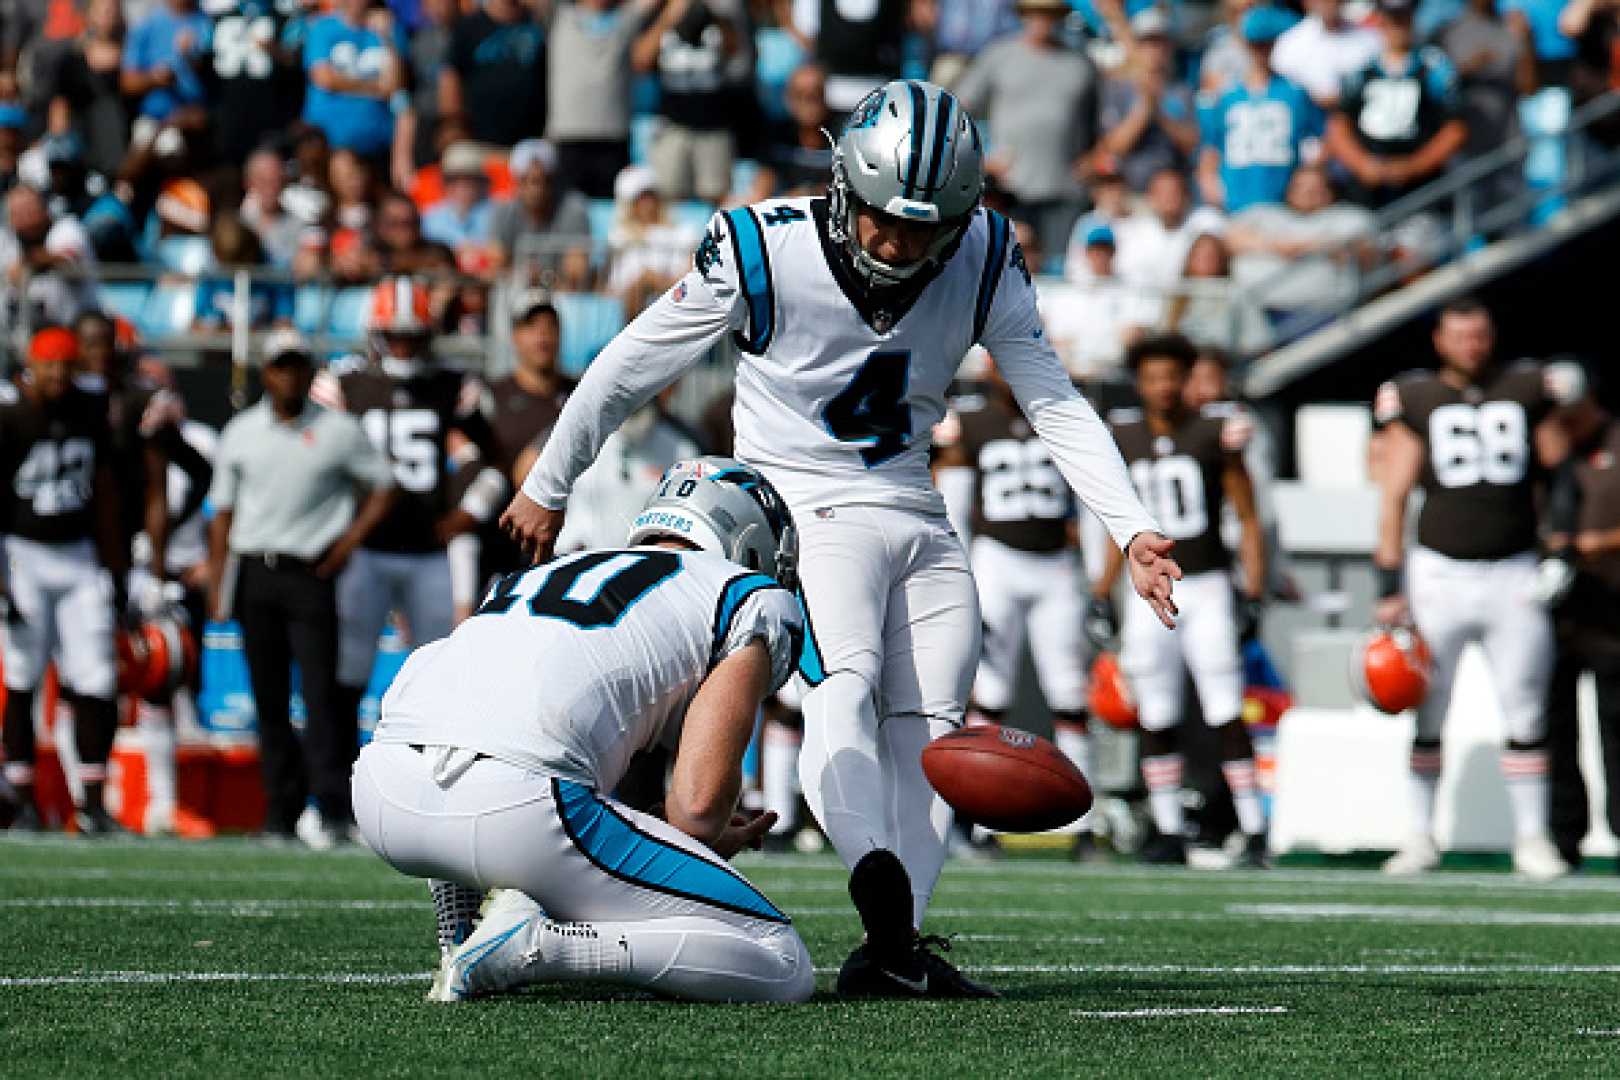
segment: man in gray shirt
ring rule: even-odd
[[[954,90],[965,109],[986,119],[990,153],[985,167],[1018,202],[1021,214],[1035,226],[1044,251],[1063,252],[1082,203],[1083,191],[1078,178],[1079,165],[1098,137],[1099,73],[1085,52],[1068,49],[1057,40],[1056,32],[1069,9],[1065,0],[1021,0],[1016,9],[1022,23],[1019,35],[1000,39],[983,49]]]
[[[221,434],[209,498],[215,513],[209,528],[212,617],[223,620],[232,606],[240,623],[256,710],[268,808],[265,834],[290,839],[311,793],[318,809],[319,825],[301,833],[313,846],[324,847],[347,840],[352,824],[348,776],[357,751],[357,718],[337,708],[338,630],[335,579],[348,559],[385,515],[394,497],[390,467],[368,438],[357,417],[321,408],[308,400],[314,362],[300,338],[288,332],[266,343],[262,400],[232,419]],[[290,668],[297,660],[308,721],[302,747],[289,722]],[[234,605],[228,604],[222,588],[228,552],[238,560]],[[356,510],[356,488],[366,491]]]
[[[558,5],[550,27],[546,134],[558,153],[557,179],[564,189],[577,190],[592,198],[612,198],[614,178],[629,162],[632,66],[630,51],[641,25],[641,13],[650,6],[647,0],[578,0]]]

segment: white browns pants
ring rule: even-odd
[[[1507,738],[1523,744],[1537,744],[1545,737],[1544,701],[1552,666],[1554,644],[1550,618],[1534,597],[1537,557],[1529,552],[1499,560],[1457,560],[1418,546],[1409,553],[1406,568],[1406,585],[1413,619],[1433,655],[1433,675],[1427,696],[1417,712],[1417,737],[1426,741],[1440,738],[1461,653],[1468,641],[1481,643],[1502,714]]]
[[[100,564],[89,540],[57,545],[39,543],[15,536],[4,537],[8,584],[14,616],[5,626],[4,679],[7,688],[31,692],[38,687],[52,653],[56,653],[63,686],[88,697],[112,699],[116,685],[113,631],[113,583],[110,575]]]
[[[980,618],[976,592],[964,548],[944,517],[874,506],[840,506],[832,509],[794,508],[800,535],[800,574],[814,641],[824,678],[806,694],[803,704],[805,732],[799,772],[806,800],[844,862],[852,868],[865,853],[880,847],[894,852],[909,871],[918,926],[943,865],[951,813],[929,786],[921,766],[921,751],[931,739],[961,724],[980,649]]]
[[[1004,710],[1011,704],[1022,649],[1027,636],[1041,689],[1050,709],[1077,713],[1084,708],[1086,687],[1085,652],[1075,550],[1040,553],[1021,551],[984,535],[972,540],[971,563],[982,615],[983,650],[973,688],[974,701],[985,709]]]
[[[373,742],[363,749],[354,768],[353,795],[357,825],[368,846],[398,870],[412,876],[449,880],[479,889],[516,888],[537,901],[551,920],[580,927],[584,937],[605,941],[606,954],[554,977],[609,978],[674,996],[705,1000],[797,1002],[810,997],[814,976],[810,955],[786,914],[708,848],[663,821],[629,809],[584,785],[450,748]]]
[[[1137,702],[1141,726],[1148,731],[1165,731],[1177,725],[1183,717],[1185,673],[1190,671],[1206,723],[1213,727],[1238,719],[1242,710],[1243,682],[1231,581],[1225,572],[1215,571],[1187,576],[1175,585],[1175,598],[1181,613],[1174,629],[1165,628],[1145,602],[1132,594],[1125,602],[1122,617],[1120,664]]]
[[[364,686],[369,680],[376,655],[378,641],[391,610],[402,611],[409,628],[412,647],[447,636],[453,628],[454,601],[449,556],[443,551],[416,554],[384,553],[361,548],[356,551],[338,579],[337,598],[340,626],[338,680],[344,686]]]

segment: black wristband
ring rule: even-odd
[[[1398,567],[1391,567],[1374,566],[1377,585],[1377,597],[1381,599],[1399,595],[1403,592],[1402,570]]]

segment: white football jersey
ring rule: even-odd
[[[945,392],[969,347],[978,342],[990,352],[1066,479],[1123,547],[1136,533],[1157,528],[1133,491],[1113,441],[1089,404],[1077,393],[1043,332],[1032,281],[1007,219],[986,209],[977,212],[953,253],[904,308],[884,310],[855,282],[827,229],[828,200],[798,197],[722,212],[713,218],[687,275],[627,327],[592,364],[565,408],[522,490],[541,506],[562,507],[578,476],[622,418],[720,345],[736,350],[738,364],[734,415],[737,457],[762,471],[797,513],[833,505],[874,504],[943,515],[944,506],[927,469],[932,430],[945,414]]]
[[[375,736],[378,741],[462,748],[608,791],[618,784],[634,752],[660,744],[674,749],[687,707],[706,676],[723,658],[759,639],[771,653],[773,690],[791,674],[803,640],[803,614],[795,598],[773,580],[711,553],[638,547],[583,552],[501,578],[476,612],[447,637],[414,650],[385,695]]]

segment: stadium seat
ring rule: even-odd
[[[648,164],[653,140],[662,122],[662,118],[656,115],[638,114],[631,117],[630,144],[630,155],[632,164]]]
[[[333,336],[343,338],[358,338],[363,335],[366,309],[371,291],[364,287],[351,287],[338,291],[332,303],[326,329]]]
[[[143,335],[150,338],[163,338],[190,332],[195,316],[197,286],[191,283],[160,283],[151,292],[143,306],[138,324]]]
[[[1331,489],[1360,488],[1368,483],[1367,450],[1371,429],[1371,411],[1364,405],[1320,404],[1301,406],[1295,416],[1295,448],[1298,473],[1301,483],[1316,488]]]
[[[321,332],[326,321],[328,306],[332,300],[332,291],[326,287],[314,285],[302,285],[295,290],[294,298],[293,321],[296,328],[302,333],[311,335]]]
[[[672,205],[670,209],[670,219],[674,224],[695,234],[699,234],[704,230],[715,211],[715,207],[706,201],[698,200],[683,200]]]
[[[804,51],[788,31],[780,28],[762,28],[756,34],[756,93],[767,118],[771,120],[783,120],[788,117],[784,96],[785,85],[791,73],[806,60]]]
[[[152,288],[150,282],[138,281],[101,282],[97,288],[98,303],[105,313],[122,317],[137,325],[141,323],[144,307]]]
[[[557,293],[553,298],[561,324],[560,367],[564,374],[577,377],[626,323],[625,312],[621,301],[614,297],[588,293]]]
[[[214,257],[208,238],[200,236],[171,236],[162,238],[157,242],[155,254],[159,265],[166,271],[196,276],[213,265]]]
[[[605,263],[611,234],[615,219],[616,207],[612,199],[592,198],[587,203],[587,216],[592,242],[592,260],[599,265]]]
[[[733,164],[731,184],[731,193],[734,198],[745,198],[752,189],[760,171],[761,165],[753,159],[740,158],[735,160]]]

